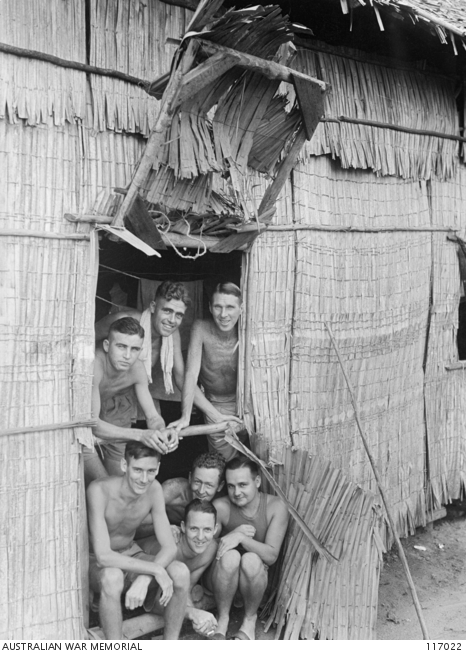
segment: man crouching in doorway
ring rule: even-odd
[[[100,593],[99,611],[100,621],[106,639],[122,639],[122,623],[121,596],[126,590],[125,605],[129,610],[143,605],[149,582],[153,577],[160,588],[158,601],[165,617],[164,640],[178,640],[186,608],[190,579],[189,570],[184,564],[174,560],[177,550],[165,510],[161,485],[155,480],[160,464],[160,453],[140,442],[128,441],[125,450],[125,458],[120,461],[124,477],[112,476],[93,481],[87,489],[87,500],[90,540],[92,549],[89,568],[90,585],[93,590]],[[152,518],[155,536],[161,548],[154,557],[145,553],[134,541],[136,529],[149,514]]]
[[[287,530],[288,516],[286,505],[277,497],[260,491],[261,480],[257,465],[245,456],[241,455],[227,462],[225,470],[225,481],[229,496],[213,501],[217,511],[218,522],[221,527],[221,537],[216,556],[216,560],[207,573],[207,585],[213,590],[218,610],[218,626],[212,639],[221,640],[226,638],[230,610],[235,594],[239,591],[244,603],[244,618],[239,630],[233,637],[234,640],[255,640],[255,628],[258,609],[266,591],[268,580],[268,568],[276,562]]]
[[[217,621],[211,613],[194,606],[191,591],[201,578],[203,574],[215,558],[218,543],[214,536],[218,527],[216,510],[211,502],[198,499],[194,499],[185,506],[184,518],[181,522],[180,528],[174,527],[177,543],[176,560],[186,565],[190,574],[190,591],[186,611],[186,618],[192,621],[194,631],[200,635],[206,637],[214,634],[217,626]],[[138,541],[148,554],[155,554],[158,550],[158,545],[153,538]],[[158,606],[153,607],[153,585],[152,583],[144,605],[145,610],[159,613]]]

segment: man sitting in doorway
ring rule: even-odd
[[[218,625],[214,639],[225,639],[229,621],[230,608],[237,590],[241,594],[244,604],[244,619],[238,632],[233,638],[237,640],[254,640],[257,612],[267,587],[268,577],[268,567],[276,562],[287,529],[288,515],[286,506],[278,497],[259,492],[261,481],[257,465],[243,454],[226,463],[225,475],[228,497],[216,499],[214,503],[222,530],[216,560],[209,570],[207,582],[214,592],[218,611]]]
[[[122,614],[120,602],[121,595],[126,591],[125,604],[127,608],[133,609],[142,604],[145,598],[149,581],[154,578],[160,589],[159,606],[165,617],[164,639],[177,641],[186,611],[189,586],[189,571],[185,565],[175,560],[177,550],[165,510],[161,485],[155,480],[160,462],[160,453],[140,442],[131,441],[126,444],[125,458],[121,460],[122,477],[112,476],[93,481],[87,489],[87,501],[91,549],[89,571],[90,585],[93,590],[100,593],[99,612],[101,623],[106,639],[122,639]],[[152,518],[155,535],[159,544],[158,553],[154,556],[146,554],[134,542],[135,530],[149,514]]]
[[[179,525],[185,514],[186,506],[195,499],[211,502],[224,485],[224,476],[225,462],[222,456],[216,453],[205,453],[198,456],[194,461],[188,478],[178,478],[170,479],[162,483],[167,515],[171,524]]]
[[[176,561],[186,565],[190,573],[190,593],[203,574],[214,559],[217,551],[218,543],[214,538],[217,527],[217,511],[210,501],[194,499],[185,506],[184,518],[181,522],[177,545]],[[191,620],[195,631],[199,634],[205,636],[213,634],[217,626],[217,622],[212,613],[195,607],[189,594],[186,612],[186,617]],[[147,553],[154,554],[158,552],[158,543],[152,538],[139,542]],[[159,612],[158,606],[152,607],[154,592],[152,583],[143,607],[148,611]]]
[[[138,358],[143,362],[149,382],[149,389],[155,405],[160,414],[159,396],[157,389],[158,376],[162,376],[166,395],[172,395],[174,391],[173,380],[180,391],[184,381],[184,361],[181,348],[180,327],[190,302],[190,298],[184,285],[179,282],[165,281],[157,288],[154,299],[142,313],[138,310],[129,308],[114,314],[110,314],[99,321],[95,326],[96,343],[106,338],[112,323],[124,317],[131,317],[140,322],[146,334]],[[195,393],[194,402],[203,412],[206,408],[207,404],[202,392],[198,388]]]
[[[102,344],[102,349],[96,350],[92,396],[92,413],[98,419],[92,433],[103,441],[104,466],[96,452],[85,450],[84,455],[86,482],[107,475],[122,475],[120,462],[124,455],[125,442],[129,440],[139,441],[163,454],[174,450],[177,446],[177,430],[165,429],[164,422],[155,407],[149,392],[147,376],[142,363],[138,359],[144,336],[144,331],[141,326],[134,318],[126,317],[118,320],[111,325],[109,334]],[[146,417],[147,429],[131,429],[131,425],[136,417],[136,397]]]
[[[237,414],[236,397],[238,361],[238,322],[242,309],[242,298],[240,289],[234,283],[224,283],[216,286],[211,298],[210,306],[211,319],[195,321],[192,329],[182,396],[182,417],[169,425],[181,429],[189,424],[193,403],[203,411],[206,423],[216,423],[224,421],[227,415],[229,420],[242,424]],[[236,450],[226,442],[222,434],[208,435],[209,450],[221,454],[227,462],[234,457]],[[198,379],[204,388],[204,403],[202,407],[197,400],[198,388]]]

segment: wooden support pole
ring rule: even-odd
[[[222,53],[216,53],[210,57],[204,62],[184,75],[181,88],[176,102],[180,104],[196,94],[206,86],[235,66],[239,58],[232,55],[225,55]]]
[[[317,79],[278,63],[263,59],[259,57],[235,50],[204,39],[196,38],[203,51],[211,55],[218,53],[222,53],[226,56],[228,55],[237,57],[239,66],[262,74],[269,79],[274,79],[293,84],[293,78],[319,86],[322,91],[327,90],[327,84],[321,80]]]
[[[398,535],[378,469],[369,447],[362,425],[358,404],[344,364],[330,326],[327,322],[324,322],[334,348],[348,388],[355,415],[356,422],[361,438],[372,468],[383,503],[391,530],[398,549],[399,554],[411,593],[420,624],[424,640],[429,640],[427,628],[424,619],[421,605],[420,604],[401,541]]]
[[[175,58],[173,71],[162,98],[161,105],[155,126],[150,135],[143,154],[132,180],[124,200],[112,223],[113,227],[124,227],[124,218],[135,199],[140,189],[145,183],[152,167],[156,167],[161,154],[166,133],[174,114],[177,104],[177,97],[181,88],[183,75],[189,70],[194,60],[197,46],[192,39],[183,53],[179,50],[177,54],[178,62]]]

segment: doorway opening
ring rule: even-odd
[[[209,300],[216,285],[222,282],[232,282],[240,287],[241,278],[242,252],[236,251],[226,254],[215,254],[208,252],[199,258],[182,258],[171,248],[160,251],[161,257],[150,257],[123,241],[103,237],[100,242],[99,255],[99,271],[96,296],[96,323],[107,315],[129,308],[143,311],[153,298],[158,284],[168,280],[185,283],[191,299],[191,305],[187,311],[180,329],[182,352],[186,361],[191,326],[195,319],[209,317]],[[206,436],[196,436],[182,440],[176,451],[163,457],[157,479],[161,482],[174,477],[187,477],[193,460],[199,454],[208,450]],[[161,396],[160,403],[161,414],[167,425],[181,416],[181,399],[179,390],[175,388],[175,394],[169,398]],[[194,407],[191,424],[203,424],[203,415]],[[195,256],[196,250],[183,248],[182,252],[184,256]]]

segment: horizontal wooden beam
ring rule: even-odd
[[[296,224],[290,225],[272,225],[268,227],[268,231],[279,232],[302,231],[340,232],[355,233],[413,232],[438,232],[453,233],[460,230],[449,227],[441,227],[425,226],[413,227],[383,226],[379,227],[351,226],[334,226],[318,225]]]
[[[327,89],[328,85],[321,80],[312,77],[283,65],[223,46],[203,39],[195,38],[204,52],[210,55],[218,53],[236,57],[238,62],[237,65],[260,73],[270,79],[275,79],[293,84],[293,76],[303,81],[319,86],[323,92]]]
[[[434,131],[401,126],[389,123],[357,118],[352,118],[344,115],[337,117],[325,117],[321,118],[321,122],[332,123],[347,123],[374,127],[376,128],[387,129],[400,132],[424,136],[430,136],[442,139],[457,141],[462,142],[466,142],[466,138],[458,135]]]
[[[112,216],[105,215],[87,214],[75,214],[65,213],[64,218],[68,221],[72,223],[77,223],[100,224],[111,224],[112,220],[113,220]]]
[[[144,88],[149,82],[140,78],[118,71],[111,69],[106,69],[75,61],[63,59],[59,57],[38,51],[22,48],[8,44],[0,43],[0,52],[24,58],[42,61],[61,67],[69,69],[73,69],[81,72],[118,79]]]
[[[20,237],[37,238],[50,239],[84,241],[89,241],[90,237],[89,234],[71,234],[33,230],[0,229],[0,237]]]

